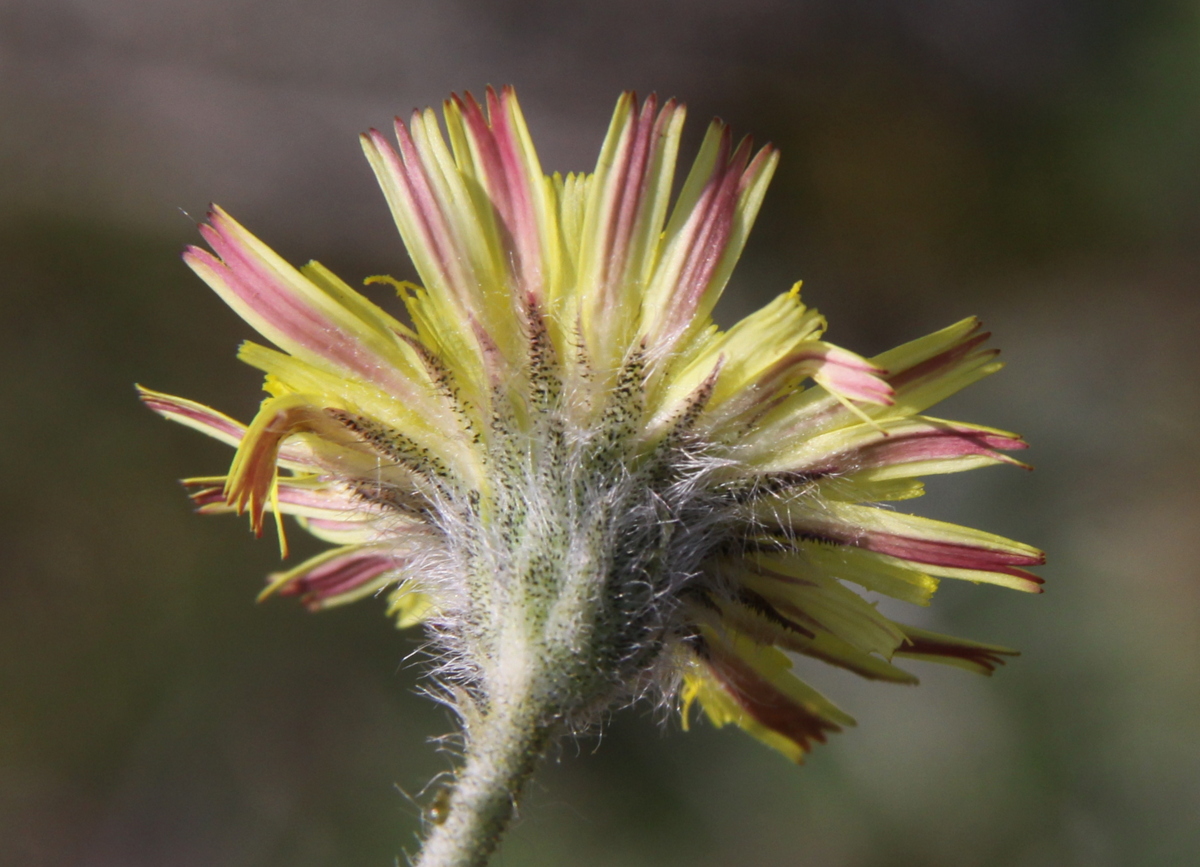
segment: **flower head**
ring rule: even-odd
[[[544,175],[513,92],[487,90],[486,109],[468,95],[444,103],[445,137],[431,109],[396,124],[397,147],[374,130],[362,142],[423,285],[375,277],[397,289],[408,320],[400,321],[315,262],[296,269],[216,207],[201,230],[212,251],[188,248],[186,262],[272,345],[245,342],[239,357],[265,373],[267,397],[249,426],[189,400],[143,390],[151,409],[237,447],[228,475],[186,481],[202,512],[244,512],[260,533],[267,513],[290,515],[334,548],[271,578],[264,594],[293,595],[313,609],[384,594],[399,625],[427,624],[438,650],[437,676],[471,728],[506,709],[540,730],[586,725],[597,711],[655,690],[701,709],[717,725],[733,722],[794,759],[853,720],[791,673],[790,653],[810,656],[876,680],[913,683],[896,658],[941,661],[988,673],[1012,651],[929,632],[888,619],[853,587],[925,606],[944,577],[1037,592],[1040,551],[988,533],[898,512],[884,504],[921,495],[919,477],[1017,461],[1004,453],[1026,445],[1012,433],[924,416],[927,407],[1000,368],[973,318],[869,359],[824,341],[825,320],[801,301],[798,285],[724,332],[710,318],[750,231],[777,161],[776,149],[733,140],[727,126],[714,120],[673,205],[669,201],[685,109],[676,102],[621,96],[593,174]]]

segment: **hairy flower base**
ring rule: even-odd
[[[735,724],[794,759],[853,720],[793,675],[788,652],[813,657],[879,681],[917,682],[893,662],[898,657],[944,662],[988,674],[1013,651],[931,633],[890,620],[853,588],[925,606],[944,577],[1038,592],[1040,551],[984,532],[896,512],[887,504],[921,495],[920,476],[1019,462],[1004,453],[1026,447],[1013,433],[922,416],[931,405],[1000,368],[973,318],[868,360],[822,340],[826,321],[800,301],[798,285],[724,332],[709,317],[746,240],[778,158],[773,148],[734,143],[726,126],[714,121],[673,206],[668,205],[684,111],[680,104],[622,96],[593,175],[544,176],[513,93],[487,91],[487,112],[468,95],[445,103],[446,141],[431,110],[396,124],[398,150],[374,130],[362,141],[424,286],[374,276],[365,282],[395,286],[412,326],[402,323],[315,262],[295,269],[217,207],[201,229],[213,252],[190,248],[184,256],[194,270],[277,349],[246,342],[239,357],[265,373],[268,397],[248,426],[192,401],[143,389],[142,397],[154,411],[237,447],[227,475],[185,480],[200,511],[247,513],[257,533],[273,512],[282,539],[285,513],[336,547],[271,578],[263,595],[294,595],[314,610],[384,593],[399,625],[426,624],[436,652],[435,681],[463,719],[467,750],[446,821],[432,829],[421,865],[483,864],[537,755],[557,733],[586,727],[603,710],[650,694],[688,709],[697,702],[714,725]]]

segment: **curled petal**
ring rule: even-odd
[[[151,410],[168,419],[200,431],[229,445],[239,446],[247,429],[245,425],[217,411],[197,402],[155,391],[138,386],[139,397]],[[280,449],[278,460],[280,466],[304,472],[310,472],[319,468],[310,449],[298,444],[284,446]]]
[[[240,514],[249,513],[255,534],[261,536],[264,514],[268,498],[275,495],[277,463],[283,441],[294,433],[313,432],[344,440],[346,436],[345,428],[320,408],[313,405],[309,396],[290,394],[266,400],[240,443],[228,476],[224,491],[226,502]]]

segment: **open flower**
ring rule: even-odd
[[[469,95],[444,103],[445,138],[431,109],[396,124],[397,148],[375,130],[362,141],[423,286],[374,277],[395,287],[407,313],[406,325],[315,262],[295,269],[217,207],[201,230],[212,251],[188,248],[187,263],[275,348],[246,342],[239,357],[265,373],[268,397],[249,426],[186,399],[143,390],[151,409],[237,447],[228,475],[187,480],[201,512],[245,512],[260,533],[267,513],[290,515],[334,548],[271,578],[264,594],[294,595],[312,609],[383,594],[401,626],[425,622],[438,651],[435,678],[463,718],[466,756],[443,822],[432,830],[421,864],[480,863],[492,843],[454,851],[455,836],[494,840],[538,754],[558,732],[587,726],[603,709],[649,694],[677,698],[685,716],[694,703],[717,725],[732,722],[794,759],[853,720],[791,673],[790,653],[808,655],[876,680],[915,683],[897,657],[947,662],[988,674],[1010,651],[893,622],[852,587],[925,606],[943,577],[1037,592],[1040,551],[987,533],[894,511],[884,504],[921,495],[920,476],[1017,461],[1004,453],[1026,445],[1013,433],[922,416],[927,407],[1000,368],[973,318],[868,360],[822,340],[825,319],[802,303],[798,285],[724,332],[710,318],[751,228],[778,159],[775,149],[734,142],[726,125],[714,120],[673,206],[668,204],[685,110],[677,102],[621,96],[593,174],[544,176],[513,91],[488,91],[485,110]]]

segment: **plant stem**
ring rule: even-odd
[[[517,800],[550,739],[551,728],[544,723],[533,702],[518,701],[494,705],[470,726],[465,759],[457,774],[450,800],[448,813],[440,824],[434,824],[413,867],[483,867],[498,845],[500,837],[515,813]]]

